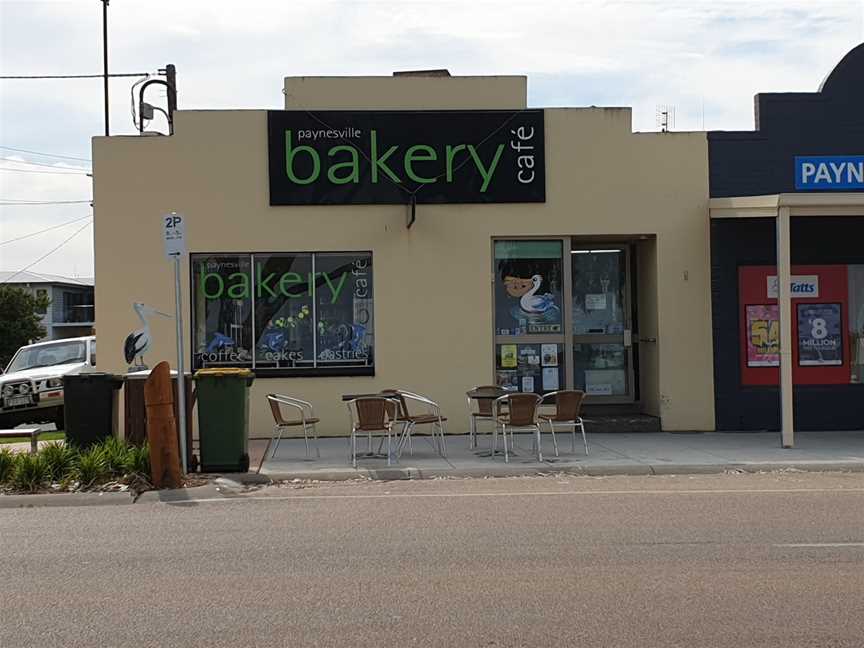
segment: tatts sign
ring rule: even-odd
[[[509,111],[268,111],[270,205],[358,204],[461,203],[498,203],[545,202],[544,115],[542,110]]]

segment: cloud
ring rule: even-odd
[[[765,91],[813,91],[847,50],[862,40],[862,6],[857,0],[785,1],[719,0],[541,0],[509,3],[489,0],[259,0],[251,3],[221,0],[150,0],[143,2],[112,2],[109,9],[111,71],[152,73],[169,62],[177,64],[180,108],[281,108],[282,76],[294,75],[390,74],[393,70],[448,67],[455,74],[527,74],[529,81],[529,102],[533,105],[632,105],[634,130],[655,130],[657,104],[675,105],[678,129],[734,129],[753,128],[753,94]],[[97,2],[30,2],[0,2],[0,57],[3,74],[101,73],[101,5]],[[0,81],[0,145],[85,157],[90,156],[90,137],[102,133],[102,81],[98,79],[69,81]],[[40,199],[89,197],[89,179],[0,172],[0,196]],[[84,211],[74,207],[0,207],[0,238],[5,239],[68,220]],[[93,272],[87,232],[36,268],[48,273]],[[64,238],[64,229],[0,248],[0,269],[16,269]],[[111,133],[132,133],[129,88],[136,79],[111,80]],[[43,162],[52,158],[22,156],[24,160]],[[155,89],[149,100],[159,102],[161,92]]]

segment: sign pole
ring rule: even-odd
[[[185,475],[187,467],[186,391],[183,342],[182,296],[181,287],[181,260],[186,254],[184,217],[173,211],[163,216],[163,231],[166,259],[173,261],[175,282],[175,308],[177,363],[177,387],[178,435],[180,443],[181,473]]]
[[[186,391],[184,358],[182,308],[180,255],[174,255],[175,290],[175,312],[177,345],[178,389],[178,425],[180,445],[181,473],[185,474],[187,469],[186,410]]]

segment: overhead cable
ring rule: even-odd
[[[58,229],[83,220],[91,218],[93,216],[88,214],[86,216],[75,219],[34,232],[14,238],[0,241],[0,246],[26,239],[51,231]]]
[[[1,284],[10,283],[13,278],[28,270],[63,247],[90,225],[92,224],[89,221],[59,244],[48,252],[26,266],[11,275],[5,280],[0,283]]]

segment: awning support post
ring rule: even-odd
[[[794,402],[792,356],[792,332],[791,319],[793,315],[791,305],[791,292],[790,211],[790,207],[779,207],[777,214],[776,237],[779,324],[780,388],[781,428],[782,448],[794,448]]]

